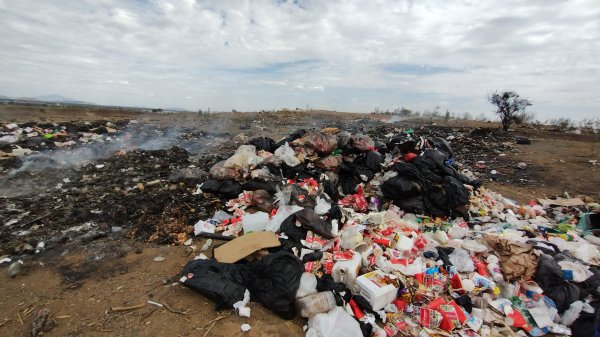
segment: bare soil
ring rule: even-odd
[[[182,268],[196,253],[190,255],[188,247],[177,245],[158,245],[116,235],[109,238],[48,250],[27,260],[20,274],[13,278],[7,276],[7,263],[0,266],[0,336],[29,336],[33,317],[39,308],[48,308],[57,325],[43,336],[298,336],[302,336],[306,320],[301,318],[285,321],[277,317],[257,303],[251,303],[252,318],[240,318],[230,311],[217,312],[208,299],[180,285],[174,285]],[[558,195],[566,191],[572,196],[580,195],[598,201],[600,183],[599,166],[594,166],[588,161],[600,159],[600,136],[558,133],[546,130],[518,129],[509,135],[529,136],[533,144],[509,147],[503,156],[488,155],[485,159],[486,167],[480,171],[485,180],[484,185],[520,202],[526,202],[534,198]],[[77,120],[107,120],[138,119],[165,125],[189,125],[224,133],[232,137],[242,132],[247,136],[265,135],[278,138],[298,128],[322,127],[344,121],[351,122],[360,118],[387,119],[386,115],[364,115],[327,112],[300,112],[225,114],[206,117],[194,113],[174,114],[142,114],[136,111],[128,111],[71,109],[20,107],[0,106],[0,121],[30,121],[61,122]],[[497,129],[500,125],[478,122],[421,120],[417,121],[402,121],[388,127],[430,127],[434,124],[467,133],[480,127]],[[500,173],[497,180],[491,182],[489,172],[496,168]],[[140,308],[120,311],[110,310],[116,307],[129,307],[143,304]],[[247,322],[253,329],[244,334],[239,327]],[[525,162],[528,167],[524,170],[513,168],[516,162]],[[163,262],[152,261],[157,255],[166,258]],[[194,240],[194,245],[201,247],[205,240]],[[147,300],[167,305],[162,307],[147,303]],[[370,127],[359,120],[360,127]]]

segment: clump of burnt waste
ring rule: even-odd
[[[46,250],[68,243],[82,244],[103,237],[129,237],[140,241],[166,244],[183,243],[193,235],[193,226],[198,220],[211,218],[233,196],[204,193],[198,186],[218,174],[218,163],[230,158],[239,145],[246,143],[272,151],[304,135],[307,130],[301,130],[280,141],[269,142],[268,138],[235,137],[231,134],[200,131],[190,127],[176,129],[159,127],[135,121],[93,121],[61,124],[3,124],[0,129],[0,255],[33,253],[39,242],[44,242]],[[485,181],[490,179],[526,185],[536,184],[536,168],[519,169],[505,155],[517,148],[514,136],[491,129],[461,130],[446,127],[390,124],[369,120],[355,120],[333,124],[341,130],[336,137],[336,144],[324,144],[336,148],[342,143],[346,132],[356,146],[361,144],[360,134],[365,134],[366,147],[383,155],[408,144],[412,150],[420,141],[424,147],[445,147],[444,143],[453,144],[446,149],[449,161],[444,163],[458,172],[468,171],[470,177]],[[285,178],[306,174],[318,179],[312,160],[293,169],[284,163],[281,168],[269,173],[276,177],[271,182],[281,185]],[[356,168],[341,165],[344,180],[340,184],[357,184],[370,174],[368,167],[372,158],[361,158]],[[325,171],[340,164],[334,155],[314,163],[317,170]],[[304,157],[315,155],[306,146],[296,146],[294,155]],[[315,139],[312,145],[318,155],[321,139]],[[272,196],[276,188],[271,184],[267,190]],[[240,176],[238,181],[257,181]],[[383,156],[377,159],[377,166],[385,160]],[[431,144],[422,143],[429,138]],[[337,186],[342,190],[349,187]]]

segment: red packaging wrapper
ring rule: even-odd
[[[390,247],[391,245],[392,240],[388,238],[374,238],[373,241],[375,243],[382,245],[386,247]]]
[[[440,305],[442,305],[446,304],[446,302],[443,298],[439,297],[429,303],[427,307],[428,308],[432,310],[436,310]]]
[[[343,252],[335,252],[333,253],[333,257],[335,261],[344,261],[351,260],[354,255],[354,252],[350,250]]]
[[[451,279],[451,285],[454,291],[455,291],[460,294],[464,294],[464,290],[462,288],[462,282],[459,275],[457,274],[455,274]]]
[[[363,312],[359,307],[356,302],[352,299],[349,302],[349,304],[354,315],[358,320],[362,319],[364,317],[364,313]]]
[[[408,265],[408,261],[407,259],[403,259],[393,258],[389,260],[392,264],[398,264],[406,266]]]
[[[392,303],[395,305],[399,312],[400,311],[404,311],[407,305],[407,302],[402,299],[398,298],[396,298]]]
[[[425,274],[423,273],[417,273],[419,274],[415,274],[414,277],[419,283],[423,284],[424,282],[424,278]]]
[[[389,227],[385,229],[380,232],[381,234],[382,235],[387,237],[388,236],[392,234],[394,230],[393,228]]]
[[[431,310],[424,308],[419,308],[419,324],[424,327],[431,327]]]
[[[319,261],[309,261],[304,264],[305,270],[305,272],[309,273],[313,273],[317,271],[319,269],[320,265]]]
[[[406,329],[408,325],[406,322],[402,321],[397,321],[393,323],[396,328],[400,331],[402,331]]]
[[[391,337],[395,336],[398,332],[398,330],[395,326],[390,323],[388,323],[388,324],[383,327],[385,328],[383,328],[386,333],[387,336]]]
[[[481,262],[482,261],[473,260],[475,268],[480,275],[485,276],[487,275],[487,269],[485,263]]]
[[[370,255],[368,259],[369,263],[369,266],[375,265],[376,261],[376,258],[378,258],[374,255]]]
[[[427,240],[421,236],[420,236],[415,240],[414,245],[416,248],[420,249],[424,248],[425,244],[427,244]]]
[[[455,308],[451,305],[440,305],[437,311],[442,314],[443,319],[439,327],[444,330],[450,331],[457,327],[460,323],[458,320]]]
[[[323,266],[326,274],[331,275],[334,264],[334,261],[332,260],[324,260],[322,263]]]
[[[450,301],[448,304],[453,306],[454,307],[456,312],[457,318],[460,324],[463,325],[468,318],[468,316],[464,309],[460,306],[454,301]]]
[[[408,153],[406,153],[403,157],[404,161],[409,162],[410,162],[415,158],[417,157],[417,154],[410,152]]]
[[[512,313],[506,316],[510,318],[511,318],[513,322],[511,326],[517,328],[522,328],[527,331],[529,331],[525,329],[528,328],[530,332],[531,328],[521,313],[517,310],[513,310],[513,313]]]

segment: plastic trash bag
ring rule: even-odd
[[[313,294],[317,293],[317,279],[315,275],[311,273],[304,272],[301,277],[299,287],[296,296],[297,299]]]
[[[311,208],[306,208],[294,214],[303,227],[310,230],[319,235],[327,239],[332,239],[334,236],[332,230],[332,224],[318,216]]]
[[[394,200],[401,200],[405,198],[413,197],[418,196],[421,192],[422,188],[417,182],[413,181],[406,177],[400,176],[395,177],[391,178],[382,184],[381,191],[386,198]]]
[[[201,184],[201,189],[203,192],[208,193],[219,195],[229,198],[236,198],[242,191],[242,185],[234,181],[230,180],[224,180],[220,181],[218,180],[210,179]]]
[[[563,272],[560,265],[558,263],[551,255],[543,254],[539,256],[536,273],[534,279],[543,290],[545,295],[554,301],[557,309],[560,314],[567,310],[571,304],[580,298],[580,288],[575,285],[564,280]]]
[[[316,131],[308,131],[302,138],[303,143],[314,150],[319,154],[324,155],[330,154],[336,147],[338,143],[336,135],[326,134]]]
[[[209,172],[210,177],[214,179],[221,180],[232,179],[237,180],[241,179],[241,174],[238,170],[224,167],[225,161],[221,161],[212,166]]]
[[[242,220],[242,224],[244,231],[244,235],[251,232],[264,231],[269,220],[269,214],[264,212],[257,212],[253,214],[247,214],[243,215]]]
[[[450,262],[456,267],[459,272],[464,273],[470,273],[476,270],[473,262],[469,254],[466,250],[462,249],[456,249],[448,256]]]
[[[268,168],[264,167],[262,167],[262,168],[254,170],[251,173],[251,179],[270,180],[278,180],[278,177],[274,175],[270,172]]]
[[[274,151],[274,156],[275,156],[281,160],[287,165],[293,167],[298,165],[302,162],[296,157],[296,154],[294,150],[290,147],[288,143],[286,143]]]
[[[375,145],[373,140],[369,136],[361,134],[351,136],[351,140],[353,148],[359,151],[365,152],[366,151],[373,150]]]
[[[182,270],[180,282],[192,289],[201,293],[216,303],[218,309],[232,308],[235,303],[244,300],[245,290],[249,289],[252,301],[257,301],[284,319],[293,319],[297,313],[294,305],[295,297],[300,283],[300,279],[304,269],[300,261],[292,254],[285,252],[278,252],[264,256],[260,261],[244,264],[232,264],[220,263],[214,260],[195,260],[188,263]]]
[[[308,319],[308,325],[309,329],[307,330],[306,337],[361,337],[363,336],[358,322],[343,309],[340,307],[336,307],[328,313],[318,314]]]
[[[303,207],[295,205],[280,205],[276,213],[270,220],[265,227],[265,230],[274,232],[278,232],[282,223],[291,215],[299,211],[303,210]]]
[[[251,140],[250,140],[248,144],[251,145],[255,146],[256,150],[258,151],[263,150],[268,152],[272,152],[277,148],[274,140],[268,137],[258,137]]]
[[[332,206],[331,205],[328,201],[323,198],[317,197],[316,200],[316,205],[314,208],[315,213],[318,215],[323,215],[327,214],[330,210]]]
[[[225,168],[240,169],[247,171],[253,167],[257,166],[263,162],[263,158],[256,154],[256,148],[252,145],[241,145],[236,151],[233,156],[227,159],[223,165]]]
[[[352,136],[350,132],[346,131],[342,131],[337,134],[338,148],[344,148],[349,143],[351,136]]]
[[[365,166],[372,170],[378,172],[381,168],[381,164],[383,159],[381,154],[375,151],[369,151],[366,156],[365,161]]]
[[[315,161],[315,166],[324,169],[324,170],[337,171],[342,162],[342,157],[338,155],[329,155],[329,156],[322,158],[319,159]]]

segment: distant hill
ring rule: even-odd
[[[84,101],[78,100],[60,95],[56,94],[51,94],[49,95],[45,95],[34,97],[12,97],[0,95],[0,100],[13,100],[24,101],[39,102],[54,103],[73,104],[94,105],[96,104]]]
[[[185,108],[173,107],[169,107],[171,108],[164,108],[163,110],[167,111],[184,112],[188,112],[193,111]]]
[[[45,95],[33,97],[36,100],[45,102],[62,103],[83,104],[94,104],[92,103],[78,100],[60,95],[56,94],[48,94],[50,95]]]

